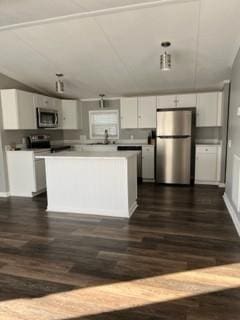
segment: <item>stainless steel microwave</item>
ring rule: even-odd
[[[57,128],[59,123],[59,119],[58,112],[57,110],[53,110],[41,108],[37,108],[37,127],[40,128]]]

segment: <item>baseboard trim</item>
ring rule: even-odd
[[[135,201],[132,205],[127,211],[115,210],[98,209],[88,208],[90,209],[80,208],[79,209],[68,207],[57,207],[49,206],[49,204],[45,212],[62,213],[66,214],[70,213],[91,215],[99,216],[97,215],[115,218],[130,218],[132,214],[133,214],[137,207],[137,202]]]
[[[135,201],[132,205],[129,210],[129,217],[131,217],[133,213],[134,213],[138,206],[137,202]]]
[[[226,184],[224,183],[219,183],[218,187],[219,185],[219,188],[225,188],[226,186]]]
[[[209,185],[218,186],[219,184],[219,182],[205,181],[203,181],[195,180],[195,184],[198,185]]]
[[[8,192],[0,192],[0,198],[5,198],[10,197],[10,193]]]
[[[223,198],[227,208],[231,217],[235,227],[240,238],[240,220],[237,213],[231,203],[226,193],[224,193]]]

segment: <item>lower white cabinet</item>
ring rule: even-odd
[[[36,159],[34,160],[35,166],[35,181],[34,186],[35,184],[35,191],[33,192],[37,192],[41,190],[46,189],[46,181],[45,164],[45,160],[43,159]]]
[[[214,185],[219,184],[220,180],[220,175],[221,153],[221,146],[219,145],[197,145],[196,147],[196,151],[195,174],[195,183],[198,184],[212,184]]]
[[[27,197],[31,197],[45,191],[46,189],[45,161],[42,159],[35,159],[35,153],[32,151],[7,151],[7,163],[8,171],[9,191],[11,196]]]
[[[151,145],[146,145],[142,146],[142,177],[143,181],[154,181],[155,179],[155,146]]]

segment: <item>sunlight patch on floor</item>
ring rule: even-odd
[[[107,284],[91,287],[81,288],[70,291],[57,293],[38,298],[28,299],[18,299],[0,302],[0,319],[9,320],[29,320],[65,320],[77,317],[86,316],[138,307],[143,307],[155,303],[163,303],[199,295],[206,294],[223,290],[232,289],[240,287],[240,263],[226,265],[206,268],[169,274],[130,281]]]

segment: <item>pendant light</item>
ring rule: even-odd
[[[59,93],[64,93],[64,83],[62,79],[64,75],[61,73],[57,73],[56,76],[57,77],[56,84],[56,92]]]
[[[104,99],[105,95],[104,94],[100,94],[99,96],[100,98],[99,103],[99,107],[100,109],[104,109],[105,105],[105,103]]]
[[[172,67],[171,60],[171,54],[170,54],[166,51],[166,47],[167,48],[171,46],[171,43],[167,41],[168,42],[162,42],[161,45],[165,50],[165,52],[164,53],[160,55],[160,69],[163,71],[167,71],[171,70],[171,65]]]

